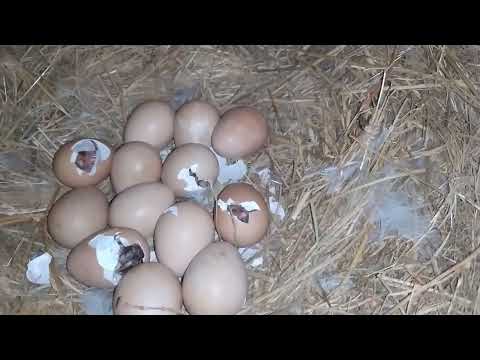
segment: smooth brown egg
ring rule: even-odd
[[[156,223],[160,215],[170,206],[174,203],[174,195],[170,189],[165,185],[157,182],[149,183],[135,185],[118,194],[112,201],[110,205],[109,220],[109,225],[115,227],[126,227],[137,230],[146,240],[153,236]]]
[[[186,271],[182,283],[182,293],[185,307],[190,314],[195,315],[232,315],[238,313],[245,303],[248,289],[248,280],[245,266],[236,248],[230,244],[225,242],[214,242],[209,245],[198,253],[192,261]]]
[[[210,147],[211,145],[211,139],[213,131],[219,119],[219,114],[216,108],[208,103],[203,101],[193,101],[183,105],[177,112],[175,116],[174,137],[175,145],[178,146],[189,143],[198,143]]]
[[[214,241],[215,235],[215,228],[212,218],[208,212],[199,205],[191,201],[187,201],[174,204],[159,218],[156,227],[154,237],[155,251],[158,261],[168,267],[175,272],[177,276],[182,276],[191,261],[197,253],[209,244]]]
[[[76,280],[85,285],[90,287],[110,289],[116,286],[124,273],[134,266],[150,261],[150,249],[145,239],[136,231],[132,229],[116,227],[100,231],[88,237],[71,250],[67,258],[66,266],[68,271]]]
[[[192,193],[205,191],[215,184],[217,178],[219,173],[219,166],[218,161],[214,153],[206,146],[199,144],[185,144],[174,149],[167,157],[163,165],[161,180],[165,184],[179,197],[189,197]]]
[[[50,235],[61,246],[67,248],[73,248],[89,235],[103,229],[107,226],[108,212],[108,201],[105,194],[95,187],[92,186],[73,189],[64,194],[55,202],[50,211],[47,218],[47,227]]]
[[[147,143],[160,150],[170,143],[173,138],[174,126],[174,117],[175,113],[168,103],[157,101],[147,101],[136,107],[131,114],[128,119],[124,129],[124,142],[131,142],[138,141]]]
[[[212,134],[212,146],[216,153],[228,159],[235,160],[246,157],[255,153],[265,146],[268,136],[268,126],[267,121],[263,115],[258,111],[252,108],[243,106],[231,109],[224,113],[215,128]]]
[[[221,192],[218,197],[214,214],[215,218],[215,226],[220,237],[224,240],[238,247],[244,247],[252,245],[262,240],[268,231],[269,223],[269,211],[263,196],[251,185],[244,183],[235,183],[226,186]]]
[[[159,263],[152,262],[138,265],[127,272],[120,281],[114,293],[113,300],[113,309],[114,315],[173,315],[181,313],[182,305],[181,285],[178,279],[170,269]]]
[[[162,163],[159,152],[152,146],[146,143],[140,142],[131,142],[122,145],[115,153],[113,157],[111,173],[110,179],[115,192],[119,193],[134,185],[158,181],[160,180],[162,167]]]
[[[54,155],[52,166],[55,175],[60,182],[69,187],[75,188],[96,185],[105,179],[109,176],[112,164],[112,152],[109,146],[98,140],[94,139],[78,139],[80,140],[71,141],[61,146]]]

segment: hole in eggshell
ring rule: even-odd
[[[227,206],[227,210],[231,216],[235,216],[238,220],[244,223],[249,223],[249,213],[252,212],[257,211],[257,209],[249,210],[245,209],[243,206],[235,204],[231,204]]]
[[[95,249],[98,264],[103,268],[104,274],[104,278],[112,283],[112,284],[117,285],[122,276],[133,267],[143,262],[145,255],[140,245],[138,244],[129,245],[128,241],[121,237],[121,233],[119,232],[112,235],[108,234],[99,234],[89,241],[89,246]]]
[[[104,161],[109,158],[111,152],[109,148],[105,145],[98,141],[93,139],[84,139],[79,141],[72,146],[71,162],[75,164],[80,175],[86,173],[91,176],[95,175],[97,166],[100,162]]]
[[[189,170],[189,176],[193,177],[198,186],[205,189],[210,187],[210,183],[208,181],[199,179],[197,174],[190,169]]]
[[[217,199],[217,205],[222,211],[227,211],[232,218],[235,217],[240,221],[244,223],[249,223],[249,213],[256,211],[260,211],[260,207],[258,205],[255,201],[245,201],[239,204],[235,204],[233,200],[230,197],[226,202],[221,199]]]
[[[86,172],[90,173],[92,170],[95,164],[97,156],[96,155],[96,151],[81,151],[77,153],[77,157],[75,161],[75,165],[80,169],[85,172]]]

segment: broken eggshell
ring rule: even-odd
[[[55,154],[52,165],[54,174],[61,183],[72,188],[96,185],[108,177],[110,174],[112,163],[112,152],[109,146],[96,139],[87,138],[68,142],[60,147]]]
[[[219,164],[219,174],[217,179],[220,184],[226,184],[232,182],[236,182],[242,180],[245,176],[247,172],[247,166],[243,160],[238,160],[230,164],[228,163],[227,159],[219,155],[215,152],[213,148],[209,148],[215,155]]]
[[[28,262],[26,276],[29,282],[40,285],[46,285],[50,284],[50,264],[52,259],[51,255],[46,252],[34,257]]]
[[[218,162],[213,152],[206,146],[199,144],[186,144],[178,147],[169,154],[163,165],[161,180],[165,184],[174,192],[176,196],[188,198],[197,193],[204,193],[210,189],[216,182],[219,172],[219,167]]]
[[[122,276],[122,274],[132,267],[142,263],[150,261],[150,252],[149,247],[145,239],[136,230],[125,228],[117,227],[101,231],[90,236],[84,240],[79,244],[69,253],[66,264],[68,272],[78,281],[86,286],[106,289],[115,287]]]
[[[217,202],[214,214],[215,218],[215,226],[220,237],[224,240],[238,247],[244,247],[252,245],[262,240],[268,231],[269,221],[269,214],[267,205],[262,195],[254,188],[250,185],[245,183],[235,183],[226,186],[218,196]]]
[[[173,270],[177,276],[182,276],[189,264],[196,254],[209,244],[214,241],[215,235],[215,227],[211,215],[203,208],[199,205],[191,201],[186,201],[177,203],[166,210],[164,214],[159,217],[154,234],[155,250],[158,261]]]

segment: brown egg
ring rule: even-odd
[[[169,144],[173,138],[174,124],[174,111],[167,103],[158,101],[147,101],[134,109],[126,123],[124,130],[124,142],[131,142],[138,141],[147,143],[153,146],[159,150]]]
[[[226,186],[218,196],[215,212],[215,226],[220,237],[224,240],[238,247],[244,247],[252,245],[263,239],[267,232],[269,224],[269,213],[267,205],[262,195],[254,188],[250,185],[245,183],[235,183]]]
[[[96,139],[82,139],[69,142],[61,146],[55,154],[52,166],[55,175],[61,183],[72,188],[89,186],[98,184],[109,176],[112,163],[112,156],[110,147]]]
[[[154,235],[155,251],[158,261],[168,267],[175,272],[177,276],[182,276],[189,264],[196,254],[214,240],[215,236],[215,227],[211,215],[203,208],[199,205],[191,201],[187,201],[174,204],[158,219]]]
[[[63,247],[68,248],[73,248],[89,235],[103,229],[107,226],[108,212],[108,200],[104,193],[92,186],[90,187],[84,187],[70,190],[59,198],[52,207],[48,215],[47,222],[48,231],[54,240]]]
[[[186,271],[182,283],[182,293],[185,307],[190,314],[195,315],[232,315],[238,313],[245,303],[248,289],[248,282],[246,269],[237,249],[233,246],[225,242],[214,242],[199,252],[192,261]]]
[[[120,281],[115,291],[113,298],[113,309],[114,315],[171,315],[180,314],[182,307],[182,303],[181,286],[179,281],[172,271],[162,264],[153,262],[138,265],[127,272]]]
[[[176,147],[188,143],[198,143],[210,147],[212,133],[219,119],[219,113],[215,107],[203,101],[192,101],[182,106],[177,112],[175,116],[174,139]]]
[[[115,153],[113,157],[111,174],[110,178],[114,191],[118,193],[134,185],[152,182],[159,181],[161,175],[162,163],[159,152],[149,144],[141,142],[131,142],[122,145]]]
[[[103,288],[109,289],[117,285],[124,272],[141,263],[150,262],[150,249],[145,239],[136,231],[132,229],[116,227],[103,230],[92,235],[85,239],[73,249],[68,255],[66,264],[68,272],[78,281],[83,284],[90,287]]]
[[[215,183],[219,173],[219,166],[217,158],[211,150],[205,146],[200,144],[185,144],[178,147],[169,154],[164,163],[161,176],[162,182],[168,186],[178,197],[188,197],[193,193],[203,192],[209,189]]]
[[[126,227],[137,230],[145,239],[152,238],[156,223],[160,215],[170,206],[174,203],[174,195],[170,189],[165,185],[157,182],[149,183],[135,185],[118,194],[112,201],[110,205],[109,220],[110,226],[117,227]]]
[[[212,134],[212,146],[216,153],[228,159],[235,160],[251,155],[261,149],[266,143],[268,135],[268,125],[266,119],[261,113],[254,109],[249,107],[236,107],[224,113],[214,130]]]

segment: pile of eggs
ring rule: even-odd
[[[113,290],[113,314],[148,314],[153,315],[186,313],[193,314],[237,314],[246,303],[248,288],[247,270],[237,249],[258,243],[265,237],[269,226],[269,213],[264,197],[251,185],[240,182],[228,184],[220,191],[212,208],[205,207],[197,198],[211,194],[220,172],[218,157],[225,158],[228,164],[252,155],[265,147],[268,137],[268,123],[260,112],[250,107],[235,107],[220,115],[215,107],[204,101],[193,101],[185,104],[175,113],[167,103],[159,101],[146,101],[132,111],[124,128],[124,143],[115,149],[97,139],[83,138],[63,144],[55,154],[52,165],[56,178],[70,189],[53,204],[48,215],[47,225],[49,234],[56,243],[69,250],[66,266],[70,275],[85,286]],[[111,202],[97,186],[109,177],[114,194]],[[160,153],[171,144],[173,139],[175,146],[163,162]],[[150,259],[151,247],[157,258]]]

